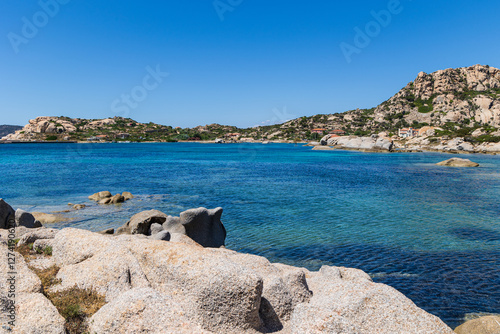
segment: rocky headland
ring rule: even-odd
[[[2,282],[8,282],[8,272],[13,269],[7,260],[10,252],[15,259],[16,281],[12,284],[0,283],[0,294],[7,312],[12,289],[16,295],[12,313],[2,312],[2,332],[13,333],[289,333],[454,333],[441,320],[419,308],[410,300],[396,290],[386,285],[373,282],[368,274],[356,269],[324,266],[317,272],[271,262],[262,257],[238,253],[224,247],[226,232],[221,221],[222,208],[210,210],[202,208],[185,211],[177,218],[155,210],[138,213],[114,233],[97,233],[71,228],[59,230],[43,227],[27,227],[8,204],[0,199],[1,251],[5,260],[0,262]],[[15,314],[15,326],[9,325],[11,314]]]

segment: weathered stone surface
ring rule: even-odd
[[[86,205],[84,204],[75,204],[77,205],[73,205],[73,209],[78,210],[80,210],[86,207]]]
[[[459,326],[455,329],[455,333],[460,334],[500,334],[500,316],[485,316],[477,319],[471,320]]]
[[[62,334],[66,334],[65,325],[65,320],[58,312],[55,306],[41,293],[20,293],[16,301],[16,325],[11,333],[28,334],[40,334],[45,333]]]
[[[16,273],[15,289],[16,293],[31,293],[40,292],[42,288],[40,279],[29,269],[22,255],[16,252],[10,252],[6,245],[0,244],[0,257],[5,260],[0,262],[0,297],[8,296],[9,286],[8,280],[9,276],[8,273],[14,270]],[[9,264],[7,260],[9,258],[15,258],[15,264]]]
[[[14,219],[15,217],[15,212],[12,207],[8,204],[2,199],[0,199],[0,228],[5,229],[9,227],[9,219]]]
[[[16,209],[15,216],[16,226],[23,226],[29,228],[38,228],[42,226],[42,225],[39,221],[35,220],[35,217],[31,214],[30,213],[20,209]]]
[[[438,163],[437,165],[441,166],[456,167],[479,167],[479,164],[471,161],[468,159],[455,158],[451,158],[451,159]]]
[[[102,252],[112,244],[112,236],[107,236],[83,230],[70,228],[66,228],[57,233],[53,241],[53,258],[60,267],[67,265],[79,263],[91,257],[100,252]]]
[[[331,146],[338,148],[372,151],[392,151],[394,145],[393,144],[392,140],[384,137],[379,137],[376,135],[369,137],[345,136],[340,137],[336,136],[328,135],[321,140],[321,144]]]
[[[162,231],[160,232],[155,234],[151,236],[151,239],[155,240],[170,241],[171,237],[171,236],[170,232],[166,231]]]
[[[113,240],[108,243],[107,247],[103,249],[81,262],[64,266],[58,271],[57,278],[61,279],[61,283],[50,290],[55,291],[67,290],[75,285],[84,289],[93,289],[105,296],[107,301],[112,300],[117,297],[122,293],[134,288],[141,287],[149,287],[150,285],[138,262],[128,249],[124,247],[117,240]],[[56,251],[59,252],[59,247]]]
[[[152,223],[154,224],[151,224],[149,233],[147,234],[152,235],[154,235],[163,231],[164,231],[163,227],[162,225],[157,223]]]
[[[210,333],[199,326],[193,323],[191,319],[187,317],[183,305],[168,294],[163,294],[149,288],[142,288],[140,289],[133,289],[123,294],[112,302],[102,307],[97,313],[93,315],[90,321],[90,332],[94,333],[131,333],[129,334],[142,333],[188,334],[195,333],[206,334]]]
[[[26,244],[34,243],[36,241],[40,239],[54,239],[56,235],[60,230],[49,228],[39,228],[23,235],[20,239],[18,243],[19,246]]]
[[[180,217],[176,217],[168,216],[163,224],[163,229],[170,232],[171,233],[186,234],[186,230],[184,226],[181,224]]]
[[[116,232],[118,234],[142,234],[147,235],[150,231],[150,226],[155,223],[159,224],[163,224],[168,216],[164,213],[157,210],[150,210],[148,211],[144,211],[133,216],[126,224],[119,228]]]
[[[133,194],[129,192],[123,192],[122,195],[125,199],[125,200],[129,200],[134,198]]]
[[[204,247],[219,247],[224,246],[226,235],[226,231],[220,219],[224,209],[220,208],[209,210],[205,208],[198,208],[185,211],[180,214],[180,222],[184,227],[186,231],[186,235]]]
[[[177,295],[183,293],[192,300],[188,303],[189,312],[203,328],[217,332],[235,332],[250,329],[260,329],[259,307],[262,290],[262,278],[252,271],[226,258],[223,249],[209,249],[198,246],[193,246],[177,243],[150,240],[146,243],[132,240],[129,246],[131,251],[139,261],[152,287],[159,292]]]
[[[310,273],[311,277],[308,282],[313,294],[310,302],[301,304],[293,311],[291,319],[291,333],[298,333],[394,333],[445,333],[450,334],[454,332],[438,318],[420,309],[411,301],[396,290],[388,286],[371,282],[355,271],[339,268],[341,278],[337,277],[337,271],[324,269],[317,273]],[[347,275],[347,280],[343,277]]]

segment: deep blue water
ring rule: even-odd
[[[265,256],[274,262],[281,262],[316,270],[324,264],[359,268],[369,273],[375,280],[395,287],[421,307],[438,316],[453,327],[461,323],[467,313],[500,313],[500,156],[475,155],[465,156],[481,164],[481,168],[463,169],[440,167],[434,163],[449,159],[450,155],[431,153],[404,153],[382,154],[341,151],[312,151],[310,147],[284,144],[262,145],[258,144],[224,145],[174,143],[168,144],[26,144],[0,145],[0,174],[2,178],[0,196],[13,206],[32,211],[52,212],[68,209],[67,203],[86,203],[89,208],[69,214],[75,217],[75,221],[59,224],[59,228],[70,226],[95,230],[121,226],[132,214],[153,208],[175,215],[187,209],[201,206],[211,208],[224,207],[223,221],[228,232],[227,248]],[[114,193],[129,191],[138,197],[119,206],[99,206],[90,202],[86,197],[103,189]]]

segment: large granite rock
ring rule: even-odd
[[[16,325],[13,331],[8,333],[30,334],[29,333],[35,334],[40,333],[63,334],[67,333],[65,327],[65,320],[58,312],[55,306],[41,293],[20,293],[16,302],[16,312],[17,310]]]
[[[50,228],[38,228],[25,234],[21,237],[18,243],[18,246],[34,243],[38,240],[45,239],[54,239],[59,230]]]
[[[30,213],[20,209],[16,209],[15,216],[16,226],[23,226],[29,228],[38,228],[43,226],[40,222],[41,221],[36,220],[34,216]]]
[[[184,226],[186,233],[186,235],[204,247],[219,247],[224,246],[226,235],[226,231],[224,226],[221,221],[221,217],[223,210],[221,207],[209,210],[205,208],[192,209],[185,211],[180,214],[180,224]]]
[[[69,228],[56,234],[53,240],[53,258],[61,268],[57,277],[61,280],[61,284],[53,289],[62,289],[75,285],[95,289],[105,295],[108,303],[90,319],[91,332],[104,333],[126,332],[131,333],[147,332],[166,333],[260,333],[282,331],[288,333],[441,333],[452,334],[451,330],[437,318],[420,309],[400,293],[386,285],[373,283],[368,275],[360,270],[324,266],[319,273],[280,264],[271,264],[267,259],[257,256],[239,253],[223,248],[204,248],[193,241],[189,243],[153,240],[143,235],[105,235]],[[173,233],[172,240],[192,240],[183,234]]]
[[[152,224],[158,224],[162,225],[166,220],[168,216],[164,213],[157,210],[150,210],[148,211],[144,211],[133,216],[131,218],[126,224],[121,227],[117,229],[116,234],[141,234],[148,235],[150,232],[150,228]]]
[[[465,323],[459,326],[455,329],[455,333],[460,334],[500,334],[500,316],[485,316],[480,318],[468,321]]]
[[[15,212],[12,207],[8,204],[2,199],[0,199],[0,227],[1,229],[5,229],[9,227],[9,219],[10,219],[14,220],[15,216]]]
[[[317,273],[310,273],[311,277],[308,281],[313,292],[313,296],[309,303],[300,304],[294,309],[291,319],[291,333],[409,333],[417,333],[450,334],[454,332],[439,319],[421,310],[411,301],[396,290],[386,285],[373,283],[370,278],[358,271],[345,268],[323,268]]]
[[[135,215],[124,225],[115,232],[118,234],[132,234],[155,235],[165,231],[171,235],[178,234],[182,234],[187,236],[197,243],[205,247],[212,247],[217,248],[225,245],[226,231],[224,226],[221,221],[221,217],[223,210],[222,208],[210,209],[200,208],[183,211],[179,217],[173,217],[157,210],[153,210],[145,211]],[[166,233],[161,237],[156,238],[166,240]]]
[[[470,161],[472,160],[467,159],[455,158],[450,159],[436,164],[440,166],[457,167],[478,167],[481,166],[477,163]]]
[[[109,334],[114,333],[129,333],[131,334],[142,333],[187,334],[196,333],[205,334],[212,333],[202,329],[199,325],[195,324],[187,317],[182,304],[170,295],[166,295],[149,288],[143,288],[141,289],[133,289],[123,294],[112,302],[102,307],[97,313],[93,315],[90,321],[90,332],[93,333]]]

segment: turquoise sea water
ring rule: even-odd
[[[361,268],[377,281],[393,286],[410,298],[419,306],[440,317],[451,326],[459,325],[466,314],[481,312],[500,313],[500,156],[477,155],[465,156],[481,164],[481,168],[463,169],[440,167],[434,163],[449,159],[451,155],[432,153],[404,153],[382,154],[341,151],[312,151],[310,147],[284,144],[244,144],[220,145],[188,143],[154,144],[20,144],[0,145],[0,173],[2,181],[0,196],[15,208],[47,212],[66,210],[68,202],[89,204],[86,209],[69,213],[76,220],[55,225],[59,228],[70,226],[97,231],[122,225],[135,213],[153,208],[174,215],[193,207],[224,207],[223,221],[228,232],[227,248],[265,256],[273,262],[281,262],[316,270],[323,264]],[[90,194],[107,189],[113,193],[129,191],[138,197],[119,206],[99,206],[86,199]]]

